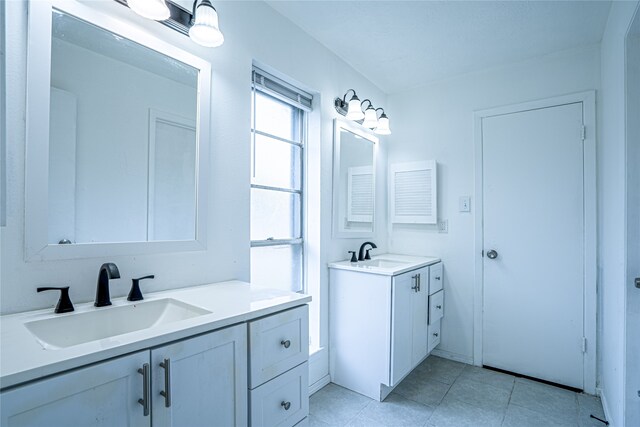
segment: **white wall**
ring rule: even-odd
[[[598,231],[599,251],[599,282],[601,298],[601,339],[599,348],[601,352],[601,380],[602,398],[607,416],[612,426],[624,426],[625,324],[626,297],[625,292],[625,109],[625,58],[624,39],[638,2],[632,2],[613,2],[601,46],[602,100],[600,104],[600,141],[598,145],[598,167],[599,223]]]
[[[385,105],[385,94],[320,44],[262,2],[220,2],[216,4],[226,41],[221,48],[209,49],[195,45],[188,38],[157,23],[140,18],[126,8],[112,1],[90,2],[92,6],[108,12],[124,21],[139,25],[161,38],[210,61],[212,65],[212,107],[209,205],[207,223],[207,250],[199,252],[127,256],[66,261],[25,263],[23,259],[24,237],[25,111],[25,79],[27,12],[27,2],[9,1],[7,5],[7,35],[10,59],[7,71],[8,107],[8,209],[7,226],[2,235],[1,292],[0,312],[5,314],[55,305],[55,295],[36,294],[35,287],[47,284],[68,284],[73,302],[93,301],[99,265],[106,261],[114,261],[119,267],[122,279],[112,281],[111,290],[113,297],[125,296],[130,286],[129,278],[154,273],[157,279],[144,285],[147,292],[234,279],[249,280],[250,126],[251,72],[253,59],[291,77],[316,94],[316,112],[311,118],[307,165],[309,213],[308,254],[314,261],[307,270],[313,287],[322,289],[321,302],[326,301],[328,277],[326,262],[346,258],[347,250],[355,250],[361,241],[331,238],[331,203],[333,118],[338,116],[333,107],[333,98],[352,88],[372,99],[376,105]],[[386,247],[385,227],[379,227],[374,240],[382,252]],[[386,220],[386,211],[382,202],[376,214],[382,225]],[[325,352],[318,372],[328,372]],[[381,184],[378,189],[378,200],[385,200]],[[387,167],[381,161],[378,172],[384,175]],[[380,158],[384,158],[386,141],[382,141]],[[315,308],[310,315],[317,320],[318,312]],[[327,306],[323,302],[321,309],[326,314]],[[320,344],[328,342],[325,334]]]
[[[474,263],[478,254],[474,254],[474,200],[470,201],[472,213],[458,213],[459,196],[473,196],[475,187],[473,116],[474,111],[599,88],[600,82],[599,47],[595,47],[554,54],[511,65],[456,77],[417,89],[389,96],[389,108],[394,110],[394,132],[390,139],[388,163],[416,160],[436,160],[438,164],[438,219],[448,219],[449,233],[438,233],[435,226],[413,225],[395,225],[390,229],[389,246],[391,252],[437,256],[443,259],[445,270],[446,313],[442,325],[442,339],[439,349],[448,356],[471,363],[473,356],[474,311],[473,306],[474,284]]]

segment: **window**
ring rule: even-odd
[[[253,76],[252,107],[251,230],[251,280],[254,284],[300,292],[304,290],[304,220],[303,215],[304,185],[304,151],[306,136],[307,111],[310,111],[311,96],[259,69],[254,69]]]

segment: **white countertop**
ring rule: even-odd
[[[392,276],[396,275],[422,267],[434,264],[442,261],[438,258],[434,257],[424,257],[395,254],[381,254],[373,256],[371,260],[361,261],[354,263],[347,260],[330,263],[328,264],[329,268],[354,271],[365,273]]]
[[[46,350],[24,325],[28,322],[60,316],[68,316],[92,310],[108,310],[113,307],[136,304],[123,297],[113,299],[111,307],[97,308],[92,303],[77,304],[73,313],[55,314],[52,308],[3,316],[0,316],[0,385],[2,389],[46,376],[110,358],[141,350],[246,321],[300,305],[312,301],[310,296],[291,292],[254,286],[239,280],[145,294],[145,301],[172,298],[212,312],[200,316],[65,348]]]

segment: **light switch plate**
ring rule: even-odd
[[[440,233],[448,233],[448,220],[439,220],[437,224],[439,234]]]
[[[470,196],[461,196],[459,199],[459,211],[462,212],[470,212]]]

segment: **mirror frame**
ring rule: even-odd
[[[87,4],[71,0],[41,0],[28,2],[28,40],[27,63],[25,191],[25,261],[40,261],[126,255],[206,250],[207,190],[210,134],[211,66],[209,62],[153,36],[143,28],[113,17]],[[48,244],[48,191],[49,145],[52,15],[53,7],[96,26],[198,69],[197,106],[196,198],[195,240],[97,243],[83,243],[66,245]]]
[[[377,154],[379,142],[379,138],[371,131],[355,122],[341,118],[335,118],[334,123],[333,148],[334,152],[333,159],[332,222],[333,236],[337,238],[367,238],[374,237],[376,229],[376,198],[377,188],[376,184],[377,166]],[[371,231],[341,231],[339,225],[339,208],[340,158],[340,150],[341,148],[340,135],[341,130],[345,130],[354,134],[372,143],[373,147],[373,162],[372,166],[373,174],[373,188],[374,200],[373,215]]]

